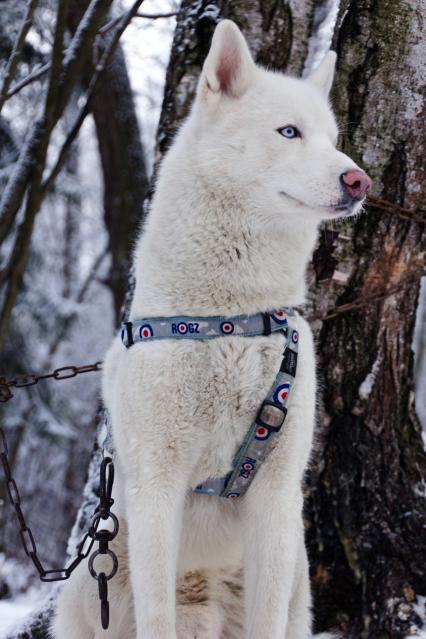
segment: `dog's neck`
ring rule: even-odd
[[[164,160],[148,221],[136,248],[136,287],[130,315],[131,319],[158,316],[189,315],[196,316],[248,314],[303,304],[305,295],[305,270],[316,240],[317,231],[313,225],[292,222],[278,230],[268,221],[268,210],[262,211],[261,203],[254,203],[249,193],[231,184],[217,183],[210,175],[205,175],[173,150]]]

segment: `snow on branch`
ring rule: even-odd
[[[23,50],[27,34],[32,24],[33,17],[38,1],[39,0],[28,0],[27,6],[20,30],[6,67],[2,85],[0,89],[0,113],[1,111],[7,96],[10,85],[16,72],[17,66]]]

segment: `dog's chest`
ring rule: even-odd
[[[231,468],[233,458],[244,438],[279,369],[285,340],[280,334],[267,337],[223,339],[208,344],[208,368],[203,386],[198,394],[199,400],[198,408],[203,439],[202,452],[191,482],[193,487],[209,477],[224,476]]]
[[[223,477],[231,469],[234,456],[244,439],[280,367],[285,341],[281,333],[264,337],[226,337],[209,340],[174,341],[168,340],[136,344],[131,349],[118,351],[115,373],[107,375],[104,393],[112,418],[114,440],[119,455],[124,456],[128,468],[134,465],[150,476],[160,466],[166,466],[176,472],[178,467],[190,469],[189,483],[192,488],[210,477]],[[108,361],[113,360],[113,352]]]

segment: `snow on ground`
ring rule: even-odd
[[[0,573],[10,589],[10,599],[0,599],[0,639],[4,639],[13,633],[13,628],[17,623],[22,624],[22,620],[35,609],[40,607],[41,603],[48,597],[51,591],[50,585],[41,583],[27,589],[28,579],[30,571],[32,571],[32,563],[28,564],[27,569],[23,569],[21,564],[13,558],[8,558],[2,553],[0,553]]]
[[[29,598],[29,593],[12,600],[4,600],[0,601],[0,638],[6,637],[11,633],[18,620],[21,620],[35,609],[38,603],[38,599]]]
[[[16,597],[11,600],[0,600],[0,639],[5,639],[13,634],[14,629],[18,624],[22,630],[22,622],[24,618],[31,614],[35,610],[40,609],[46,599],[47,591],[46,587],[33,587],[25,593]]]

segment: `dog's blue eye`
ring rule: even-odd
[[[298,137],[301,137],[300,131],[295,127],[293,126],[287,126],[277,129],[277,130],[282,136],[286,138],[291,139]]]

